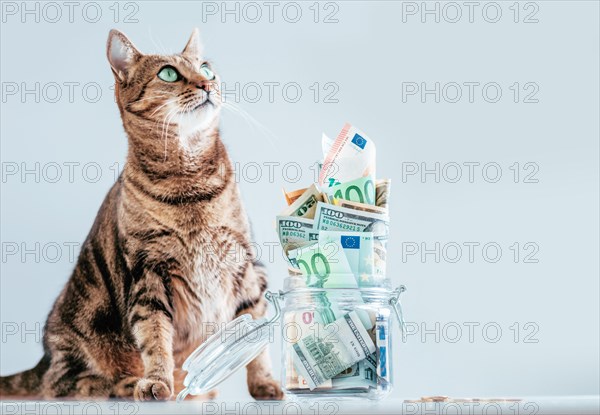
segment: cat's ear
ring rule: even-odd
[[[202,54],[202,47],[201,45],[199,29],[195,28],[193,31],[191,36],[181,54],[193,57],[200,57]]]
[[[117,80],[123,82],[126,78],[131,65],[142,55],[125,35],[116,29],[112,29],[109,34],[107,45],[107,56],[113,72]]]

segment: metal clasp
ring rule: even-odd
[[[281,310],[279,300],[283,298],[283,294],[281,291],[277,292],[272,292],[268,290],[267,290],[265,294],[265,298],[275,307],[275,315],[265,324],[270,324],[275,322],[278,321],[281,314]]]
[[[404,344],[406,341],[406,326],[403,315],[402,307],[400,299],[401,294],[406,291],[406,287],[403,285],[398,286],[392,293],[392,297],[390,298],[389,303],[393,308],[398,319],[402,334],[402,339]]]

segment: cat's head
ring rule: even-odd
[[[210,63],[203,59],[198,29],[194,30],[186,46],[180,54],[168,55],[153,55],[141,53],[123,33],[113,29],[110,32],[107,44],[107,56],[115,78],[115,90],[117,102],[127,130],[127,118],[131,118],[137,127],[149,131],[163,131],[173,129],[182,137],[193,135],[198,132],[216,128],[221,105],[221,98],[218,86],[218,77]]]

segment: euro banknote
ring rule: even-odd
[[[374,273],[374,241],[372,232],[353,232],[341,231],[321,230],[319,233],[319,245],[323,252],[342,252],[345,259],[349,266],[349,270],[344,271],[353,273],[358,281],[360,276],[370,275]]]
[[[322,192],[313,184],[308,188],[296,199],[288,206],[284,210],[279,216],[292,216],[310,219],[314,218],[317,202],[324,201]]]
[[[364,203],[370,205],[376,205],[376,191],[375,182],[372,176],[361,177],[357,179],[338,184],[331,187],[324,188],[325,193],[328,195],[329,201],[333,198],[341,199],[355,202]]]
[[[376,177],[376,148],[374,142],[364,133],[348,123],[346,123],[334,142],[330,145],[325,136],[322,142],[324,151],[329,151],[324,156],[323,164],[319,176],[319,185],[323,187],[329,187],[350,181],[360,177],[371,176]]]

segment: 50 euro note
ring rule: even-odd
[[[319,174],[319,179],[318,184],[324,188],[333,186],[337,184],[350,181],[360,177],[371,176],[376,177],[376,150],[375,143],[364,133],[351,125],[346,123],[332,145],[325,135],[322,141],[323,150],[328,152],[324,156],[323,164]]]
[[[355,311],[351,311],[314,333],[308,334],[292,345],[292,355],[293,363],[297,373],[307,381],[310,390],[313,390],[357,363],[373,356],[376,348],[361,320]]]
[[[361,286],[370,286],[380,284],[382,279],[384,279],[386,274],[386,250],[389,231],[389,215],[382,213],[378,213],[322,203],[318,203],[314,220],[315,228],[319,231],[336,230],[341,231],[364,232],[372,232],[374,242],[373,246],[374,252],[374,265],[372,277],[369,281],[361,281]]]
[[[324,201],[323,195],[319,189],[313,184],[308,188],[288,206],[284,210],[279,216],[292,216],[310,219],[314,218],[317,203]]]

